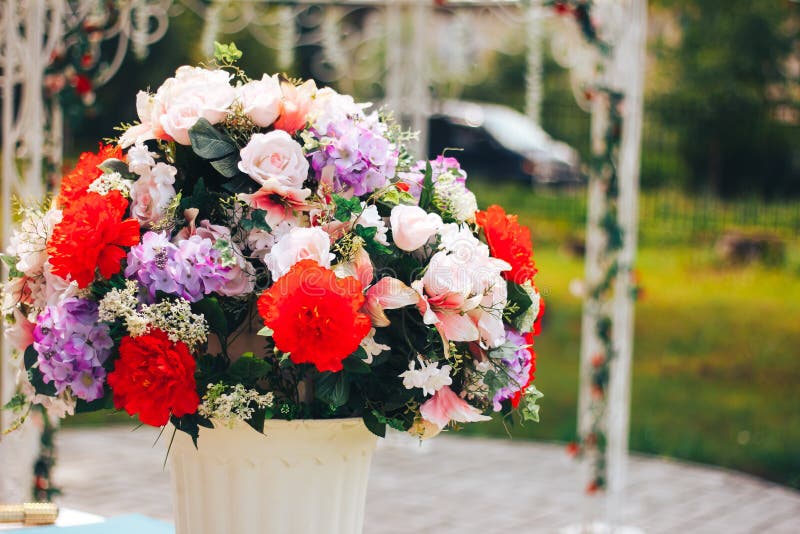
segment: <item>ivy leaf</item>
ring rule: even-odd
[[[238,167],[239,159],[238,153],[231,153],[224,157],[211,162],[212,167],[223,176],[227,178],[232,178],[241,172]]]
[[[350,220],[353,214],[357,214],[361,213],[362,209],[360,201],[358,197],[354,197],[349,199],[338,195],[333,195],[333,200],[336,206],[334,217],[341,222],[346,222]]]
[[[426,162],[426,169],[421,190],[419,206],[427,211],[433,202],[434,194],[434,188],[432,176],[433,173],[430,161]]]
[[[192,149],[196,155],[204,159],[211,160],[217,160],[235,152],[236,150],[236,145],[230,138],[218,130],[205,118],[200,118],[188,131]]]
[[[270,363],[260,358],[257,358],[252,352],[248,352],[241,355],[236,361],[232,363],[228,371],[228,375],[233,381],[248,385],[253,384],[268,374],[272,367]]]
[[[350,382],[348,376],[344,373],[339,372],[337,373],[325,372],[320,375],[316,383],[316,398],[321,401],[337,408],[346,404],[349,399],[350,391]]]
[[[249,219],[244,219],[240,221],[240,225],[244,230],[249,231],[254,229],[258,229],[270,232],[272,231],[271,227],[266,221],[267,211],[259,209],[251,210]]]

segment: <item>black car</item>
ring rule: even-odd
[[[428,149],[429,157],[434,158],[448,148],[464,149],[450,154],[458,159],[467,172],[482,174],[498,179],[512,179],[534,184],[565,185],[576,185],[584,182],[577,151],[565,143],[554,140],[538,125],[526,116],[509,107],[492,104],[458,101],[443,101],[430,119]]]

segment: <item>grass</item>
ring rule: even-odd
[[[638,266],[646,294],[637,306],[630,443],[633,450],[734,468],[800,488],[800,356],[800,258],[796,242],[789,247],[787,263],[781,267],[750,266],[733,268],[720,265],[703,239],[695,239],[688,232],[659,229],[657,220],[648,220],[645,213]],[[582,276],[582,259],[569,255],[561,245],[565,239],[582,234],[580,223],[544,213],[542,206],[553,203],[524,188],[476,183],[475,188],[483,204],[500,202],[533,228],[539,272],[537,282],[548,302],[543,333],[537,340],[538,365],[537,385],[544,393],[541,423],[512,427],[514,438],[569,441],[575,438],[581,302],[568,292],[569,282]],[[128,419],[126,415],[87,414],[72,420],[72,424],[98,424]],[[499,421],[469,426],[463,432],[505,436],[507,431]]]
[[[800,395],[800,268],[795,242],[785,266],[769,268],[764,266],[728,267],[720,265],[710,249],[701,244],[659,244],[658,234],[649,236],[646,229],[637,264],[646,293],[636,308],[636,333],[634,357],[630,445],[633,450],[734,468],[800,488]],[[524,207],[532,193],[522,194],[513,187],[495,186],[478,192],[482,201],[509,204],[524,214],[521,218],[533,227],[536,241],[537,283],[546,296],[548,306],[542,335],[537,340],[537,385],[544,393],[541,423],[512,427],[513,437],[568,441],[575,438],[581,303],[567,291],[571,280],[582,277],[582,259],[568,255],[553,237],[564,233],[564,226],[556,221],[542,221]],[[468,427],[466,432],[506,436],[506,429],[497,421]]]

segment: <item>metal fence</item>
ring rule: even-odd
[[[665,113],[676,114],[683,120],[691,120],[692,111],[688,109],[671,108],[667,110],[654,106],[646,106],[642,145],[641,170],[642,194],[640,200],[640,211],[642,230],[684,236],[713,236],[731,230],[739,230],[756,233],[768,233],[787,238],[800,238],[800,198],[769,202],[756,198],[733,200],[722,200],[710,194],[699,194],[684,192],[681,187],[685,180],[686,168],[681,157],[676,133],[663,125],[659,119]],[[585,161],[589,157],[590,116],[571,102],[546,103],[542,112],[544,129],[554,138],[567,142],[578,150]],[[537,190],[533,207],[544,216],[574,222],[575,226],[584,224],[586,215],[585,188],[566,190]]]

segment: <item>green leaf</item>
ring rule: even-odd
[[[192,304],[192,309],[194,313],[199,313],[203,315],[208,323],[210,330],[222,338],[226,338],[229,334],[227,320],[223,310],[216,297],[210,296]]]
[[[238,167],[239,160],[240,162],[239,154],[235,153],[232,153],[222,158],[211,162],[212,167],[223,176],[227,178],[232,178],[241,172]]]
[[[36,365],[38,361],[38,354],[31,344],[26,349],[23,356],[24,365],[28,372],[30,381],[37,393],[49,396],[56,396],[57,392],[53,382],[45,383],[42,373]]]
[[[222,188],[227,191],[235,194],[238,193],[252,193],[258,189],[258,183],[253,180],[248,176],[242,173],[238,173],[232,180],[222,184]]]
[[[222,62],[229,63],[233,63],[242,58],[243,53],[239,50],[234,42],[225,44],[214,41],[214,58]]]
[[[386,431],[386,423],[379,421],[375,414],[375,411],[366,411],[363,416],[363,420],[365,425],[372,433],[381,438],[385,437]]]
[[[507,302],[506,311],[513,305],[514,305],[512,313],[508,313],[508,317],[511,319],[515,318],[523,314],[531,307],[532,303],[531,298],[522,286],[513,282],[509,281],[507,283]]]
[[[259,209],[251,210],[249,219],[244,219],[240,222],[240,226],[245,230],[250,231],[248,230],[258,229],[270,232],[272,231],[271,227],[266,221],[267,211]]]
[[[334,217],[341,222],[346,222],[350,220],[353,214],[359,214],[362,210],[360,200],[357,196],[350,199],[334,194],[332,198],[336,206]]]
[[[355,352],[346,358],[343,362],[344,370],[353,374],[368,374],[372,372],[371,367],[364,360],[367,355],[363,348],[359,347]]]
[[[325,372],[320,375],[315,385],[316,398],[321,401],[337,408],[346,404],[349,399],[350,391],[350,384],[348,376],[344,373],[339,372],[337,373]]]
[[[113,403],[111,397],[102,397],[90,402],[80,399],[76,400],[75,413],[85,413],[99,411],[99,410],[113,408]]]
[[[189,130],[188,132],[193,152],[200,157],[209,160],[217,160],[235,152],[237,147],[233,141],[227,136],[215,128],[209,121],[204,118],[200,118]]]
[[[271,337],[274,333],[274,331],[270,328],[266,326],[262,327],[257,333],[257,335],[267,337]]]
[[[228,371],[228,375],[233,381],[248,385],[253,384],[268,374],[272,368],[271,364],[264,360],[255,356],[251,351],[240,356],[239,359],[232,363]]]
[[[128,164],[116,158],[110,158],[101,163],[97,167],[106,173],[119,173],[123,178],[130,179],[135,179],[138,177],[129,171]]]
[[[434,196],[434,187],[432,177],[432,167],[429,160],[426,164],[426,169],[421,190],[419,206],[422,208],[427,210],[432,204]]]

